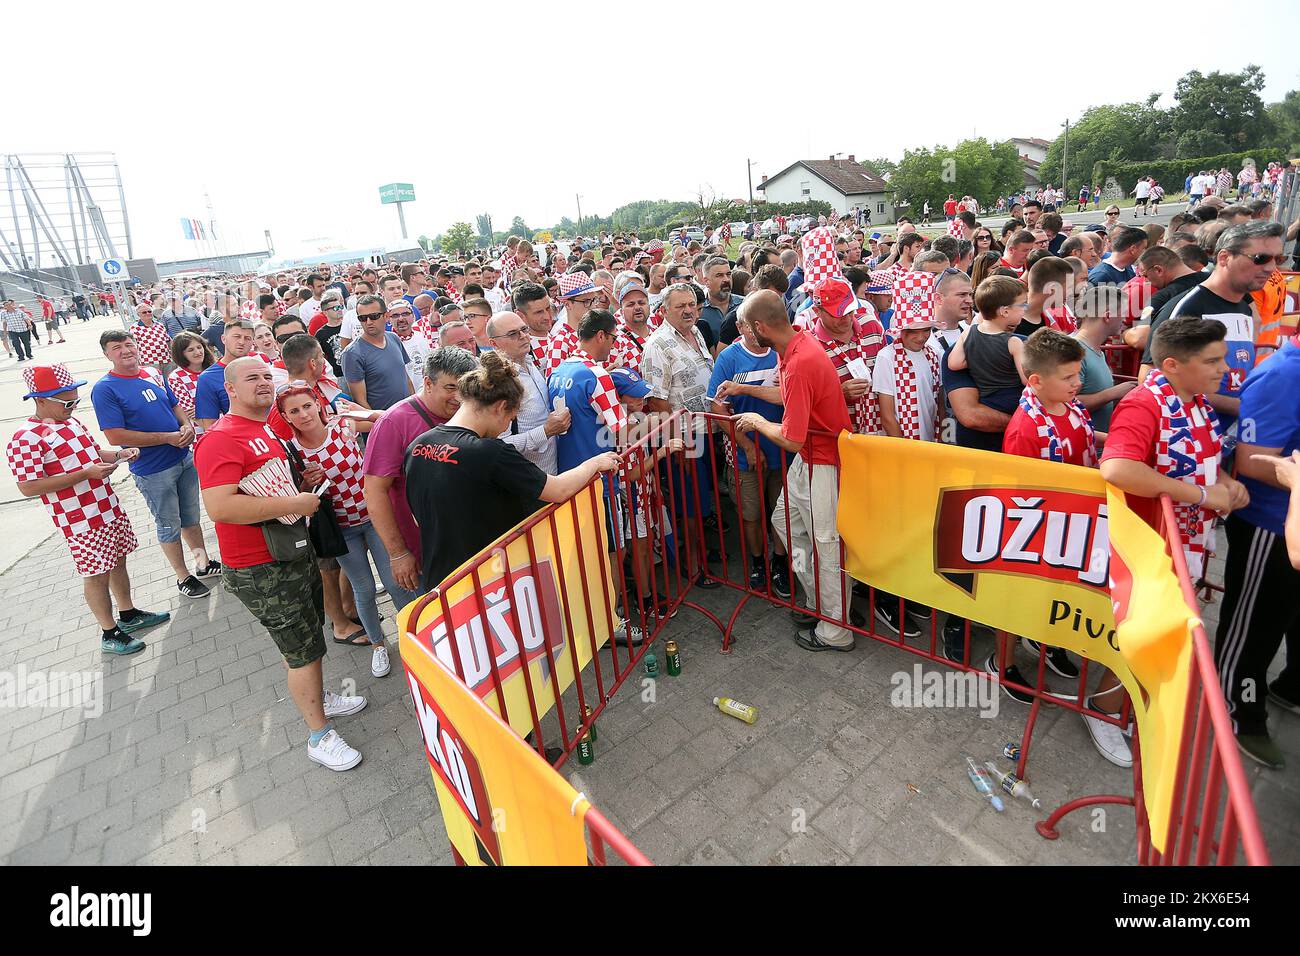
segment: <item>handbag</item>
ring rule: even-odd
[[[312,541],[305,518],[291,524],[286,524],[275,518],[261,524],[262,530],[268,551],[273,559],[278,562],[294,561],[312,553]]]
[[[317,558],[337,558],[347,554],[349,549],[331,499],[327,493],[320,494],[321,504],[316,513],[305,521],[306,531]],[[301,487],[304,463],[297,449],[281,440],[281,445],[285,450],[289,460],[291,471]]]

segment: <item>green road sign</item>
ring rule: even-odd
[[[407,202],[412,202],[416,199],[413,185],[408,183],[393,183],[379,187],[382,204],[387,204]]]

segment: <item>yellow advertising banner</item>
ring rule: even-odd
[[[557,698],[573,683],[575,658],[580,671],[609,639],[611,618],[617,623],[608,557],[604,502],[596,484],[585,489],[569,503],[554,508],[552,519],[542,521],[505,546],[505,561],[495,543],[465,563],[478,565],[477,582],[472,574],[445,590],[451,621],[446,621],[441,598],[430,602],[412,628],[409,619],[414,603],[399,613],[398,628],[405,649],[407,631],[415,632],[415,642],[455,674],[458,653],[467,687],[523,736],[533,729],[523,668],[526,661],[539,719],[553,707]],[[493,669],[500,678],[505,709],[494,687]]]
[[[1141,740],[1143,785],[1154,845],[1162,852],[1171,809],[1192,652],[1190,636],[1197,620],[1187,606],[1160,536],[1127,508],[1123,495],[1108,486],[1097,470],[930,443],[845,434],[838,439],[842,466],[838,522],[846,553],[846,569],[855,579],[997,629],[1070,650],[1114,671],[1130,694]]]
[[[587,860],[583,823],[590,804],[456,677],[424,644],[403,633],[400,639],[401,654],[449,839],[467,865],[585,865]]]

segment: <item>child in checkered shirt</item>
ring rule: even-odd
[[[1022,362],[1029,381],[1004,436],[1003,453],[1085,467],[1097,467],[1098,457],[1095,434],[1088,411],[1078,399],[1085,349],[1080,341],[1054,329],[1044,328],[1033,333],[1024,344]],[[1131,750],[1123,731],[1115,724],[1085,712],[1080,713],[1096,749],[1105,759],[1123,768],[1132,766]],[[1123,687],[1114,673],[1104,668],[1102,677],[1092,696],[1084,701],[1086,708],[1104,713],[1118,714],[1125,700]],[[1032,652],[1045,654],[1047,666],[1058,675],[1073,680],[1079,677],[1079,668],[1062,647],[1044,647],[1025,638],[1025,644]],[[1007,680],[1031,686],[1013,662],[1014,642],[1012,638],[999,638],[997,651],[985,664],[986,671],[997,674],[1000,662],[1006,664]]]

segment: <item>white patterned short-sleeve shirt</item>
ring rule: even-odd
[[[666,401],[675,409],[683,408],[696,412],[707,412],[705,399],[713,367],[713,359],[698,328],[690,328],[694,346],[669,323],[664,321],[648,338],[641,356],[640,373],[651,389],[650,397]]]

